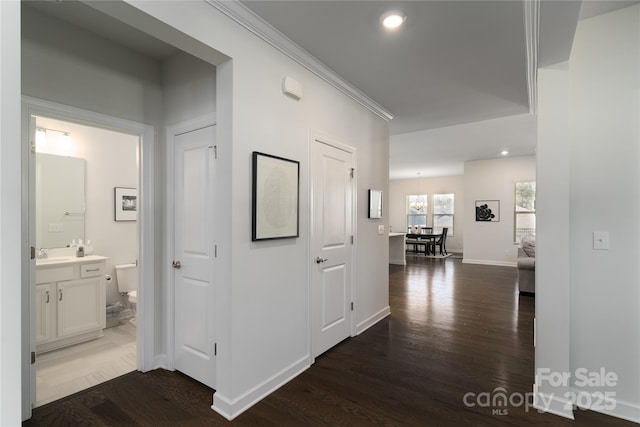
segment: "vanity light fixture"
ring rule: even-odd
[[[406,21],[407,17],[406,13],[399,10],[393,10],[385,13],[380,17],[380,21],[384,28],[391,30],[394,30],[398,28]]]
[[[65,153],[69,153],[72,149],[72,141],[69,132],[65,131],[41,127],[37,127],[35,136],[36,142],[36,148],[42,148],[50,144],[57,145],[57,149]],[[54,132],[51,134],[48,132]]]
[[[506,150],[502,150],[500,154],[503,156],[505,156],[509,154],[510,153]]]

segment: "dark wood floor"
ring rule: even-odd
[[[312,367],[230,423],[210,409],[213,391],[181,374],[159,370],[144,374],[135,372],[34,410],[33,417],[25,426],[270,426],[560,426],[638,426],[634,424],[592,412],[577,410],[575,422],[520,406],[497,408],[464,405],[465,393],[491,393],[498,387],[503,387],[508,395],[529,393],[532,388],[534,368],[532,338],[534,298],[518,295],[516,288],[516,269],[462,264],[459,259],[438,260],[410,257],[408,266],[390,266],[390,294],[391,316],[358,336],[347,340],[318,358]],[[492,413],[492,409],[500,409],[502,415]]]

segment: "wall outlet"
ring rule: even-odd
[[[50,223],[48,227],[48,232],[51,233],[59,233],[64,232],[64,224],[60,223]]]
[[[609,250],[609,233],[602,231],[593,231],[593,250]]]
[[[383,225],[378,225],[378,233],[379,235],[383,235],[385,231],[385,226]]]

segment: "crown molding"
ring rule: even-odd
[[[526,51],[527,71],[527,83],[529,106],[529,111],[532,115],[537,113],[537,78],[538,58],[539,36],[540,12],[540,0],[523,0]]]
[[[208,4],[264,41],[326,82],[366,108],[387,121],[393,120],[393,115],[362,92],[351,85],[336,73],[305,50],[237,0],[203,0]]]

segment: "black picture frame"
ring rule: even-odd
[[[299,175],[300,163],[301,162],[255,151],[252,156],[252,241],[270,240],[299,237]]]
[[[475,218],[476,222],[500,222],[500,200],[475,200]]]
[[[137,221],[137,188],[119,187],[114,187],[114,221]]]

